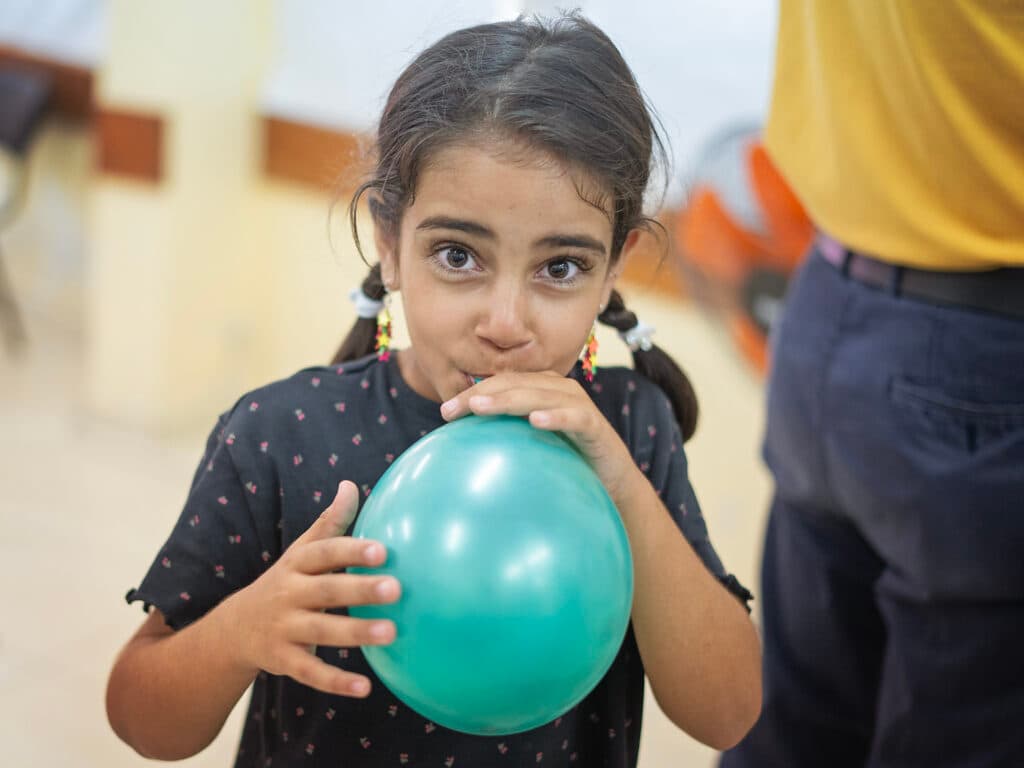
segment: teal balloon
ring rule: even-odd
[[[398,638],[389,646],[366,646],[362,649],[371,668],[395,696],[427,719],[454,730],[477,735],[506,735],[547,724],[576,705],[597,685],[615,659],[628,627],[633,593],[632,560],[626,533],[617,510],[594,471],[573,445],[560,434],[535,429],[523,418],[467,416],[429,433],[400,456],[379,480],[356,521],[353,536],[383,542],[389,555],[384,567],[350,572],[389,574],[401,581],[402,597],[394,604],[350,607],[353,617],[393,619]]]

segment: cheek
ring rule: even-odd
[[[570,368],[579,355],[588,338],[593,325],[594,317],[588,312],[584,312],[557,316],[552,316],[550,321],[544,323],[542,332],[544,341],[544,345],[553,358],[557,359],[562,367]]]
[[[459,338],[465,335],[465,324],[450,302],[438,302],[426,300],[422,295],[416,299],[404,303],[406,323],[410,339],[416,344],[422,347],[444,348],[449,346]]]

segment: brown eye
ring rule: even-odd
[[[459,269],[463,267],[469,262],[470,258],[468,253],[464,249],[456,247],[449,247],[443,250],[443,258],[446,265],[454,269]]]
[[[549,277],[559,281],[571,280],[579,273],[579,265],[572,261],[567,259],[553,261],[548,263],[546,270]]]

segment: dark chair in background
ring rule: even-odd
[[[0,67],[0,235],[16,217],[25,200],[27,188],[27,156],[29,148],[43,121],[52,88],[50,78],[43,73],[22,68]],[[0,249],[0,329],[8,351],[13,353],[23,346],[27,337],[12,285],[7,275]]]

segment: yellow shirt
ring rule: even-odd
[[[817,225],[852,248],[904,265],[947,270],[972,270],[1003,266],[1024,266],[1024,0],[781,0],[772,108],[764,137],[769,152]]]

